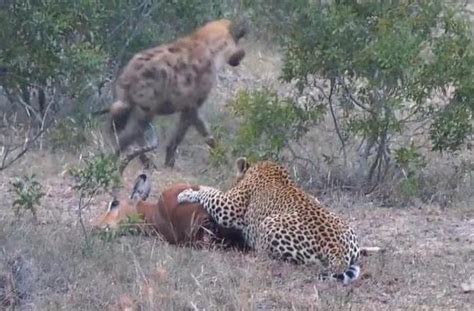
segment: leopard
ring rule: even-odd
[[[331,280],[340,281],[346,285],[358,279],[361,270],[359,265],[360,249],[357,235],[348,222],[331,211],[318,200],[300,188],[283,165],[271,160],[262,160],[251,164],[244,156],[235,161],[237,175],[227,191],[222,191],[216,188],[202,185],[197,189],[186,188],[177,197],[178,203],[191,202],[201,204],[218,224],[224,227],[240,230],[247,245],[258,253],[263,253],[274,259],[287,261],[297,264],[307,264],[322,263],[322,268],[317,278],[322,281]]]
[[[209,21],[186,36],[178,38],[174,41],[153,47],[137,52],[122,69],[114,84],[114,94],[115,100],[110,106],[95,112],[94,115],[108,114],[107,131],[112,139],[115,154],[118,155],[133,144],[146,145],[145,133],[155,117],[179,113],[177,124],[166,146],[165,167],[174,167],[176,150],[192,125],[203,138],[209,147],[214,148],[218,144],[199,112],[217,81],[217,74],[226,64],[235,67],[239,66],[246,53],[239,43],[249,30],[247,19],[243,17],[234,20],[224,19]],[[146,155],[142,154],[139,159],[147,168],[152,164]]]

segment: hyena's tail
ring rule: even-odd
[[[98,115],[109,114],[110,130],[115,130],[119,131],[124,128],[128,120],[129,114],[130,116],[131,107],[122,101],[119,100],[114,102],[111,106],[92,113],[92,115]]]

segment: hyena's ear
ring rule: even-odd
[[[249,23],[248,18],[244,17],[241,17],[233,21],[230,27],[230,32],[235,41],[237,42],[249,32]]]
[[[235,164],[236,166],[237,173],[238,175],[242,175],[245,174],[248,169],[249,169],[250,165],[246,158],[245,157],[241,157],[237,159]]]
[[[147,199],[151,190],[151,184],[149,179],[146,174],[140,174],[136,179],[132,192],[129,198],[136,201],[140,200],[144,200],[143,201]]]

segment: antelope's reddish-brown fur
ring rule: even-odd
[[[101,229],[117,229],[120,225],[128,216],[135,215],[140,215],[143,219],[143,223],[138,226],[147,234],[158,234],[171,244],[178,245],[198,245],[206,241],[223,243],[222,245],[240,248],[244,248],[244,242],[238,230],[228,229],[219,226],[212,221],[209,215],[200,204],[194,203],[185,203],[178,206],[177,197],[182,190],[190,188],[197,189],[199,188],[185,183],[178,183],[169,187],[161,193],[158,202],[151,202],[143,200],[134,201],[127,199],[118,201],[118,206],[110,207],[105,214],[101,215],[96,222],[95,227]]]

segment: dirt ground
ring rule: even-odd
[[[464,293],[460,284],[474,280],[474,197],[441,206],[420,203],[396,208],[384,207],[367,197],[356,196],[352,193],[334,192],[319,198],[328,207],[349,220],[358,233],[362,246],[379,246],[383,251],[362,259],[362,274],[359,280],[348,287],[337,283],[323,283],[316,280],[320,266],[298,266],[274,261],[249,253],[211,249],[198,250],[171,246],[156,238],[140,236],[125,236],[107,242],[92,237],[90,245],[85,245],[77,214],[78,199],[71,178],[65,173],[69,167],[77,165],[82,155],[59,152],[35,151],[28,154],[12,167],[0,174],[0,297],[12,300],[0,302],[0,306],[16,301],[16,310],[349,310],[474,310],[474,293]],[[181,145],[175,170],[162,168],[164,143],[156,155],[158,170],[152,174],[153,193],[149,200],[157,199],[160,190],[173,183],[185,181],[221,187],[233,168],[225,166],[218,171],[209,169],[209,151],[201,144],[203,140],[190,133]],[[242,68],[232,68],[219,76],[219,83],[213,96],[203,109],[208,121],[218,120],[225,109],[225,102],[240,89],[273,83],[278,77],[280,59],[262,47],[249,51]],[[14,197],[10,184],[14,177],[35,173],[46,193],[38,212],[39,223],[34,223],[28,213],[19,219],[14,218],[12,204]],[[89,221],[105,210],[110,197],[102,193],[84,214],[87,230],[91,229]],[[125,173],[125,185],[128,190],[141,168],[134,161]],[[321,145],[322,139],[319,135],[315,144]],[[160,133],[166,135],[166,128],[159,128]],[[333,144],[334,138],[328,137],[329,144]]]
[[[351,286],[316,281],[319,266],[304,267],[272,261],[251,253],[243,254],[236,251],[204,250],[174,247],[152,237],[134,236],[124,237],[108,242],[93,238],[90,248],[85,247],[76,212],[77,198],[71,187],[72,181],[63,171],[77,160],[71,155],[30,153],[13,168],[0,174],[0,194],[3,199],[0,208],[0,270],[5,285],[9,275],[14,281],[19,300],[18,310],[126,310],[127,306],[144,310],[308,310],[392,310],[396,309],[423,310],[474,310],[474,293],[462,293],[461,284],[473,278],[474,264],[474,213],[472,200],[458,203],[448,208],[422,205],[402,208],[382,208],[364,198],[342,193],[321,199],[332,209],[347,218],[357,230],[362,246],[380,246],[384,251],[363,258],[361,278]],[[11,178],[20,173],[37,173],[47,193],[39,210],[39,224],[35,224],[27,214],[18,221],[13,215],[12,208],[13,193],[9,191]],[[187,174],[186,168],[178,163],[175,170],[161,168],[153,174],[154,200],[158,190],[174,182],[182,181],[197,182],[199,174]],[[97,198],[84,217],[89,221],[105,209],[109,197],[104,194]],[[136,162],[125,173],[126,185],[130,186],[140,169]]]

